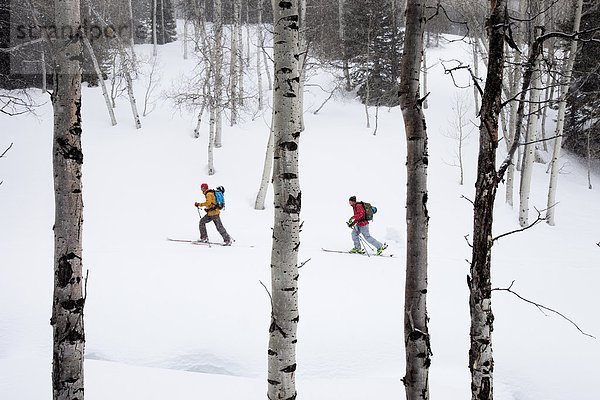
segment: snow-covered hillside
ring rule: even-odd
[[[142,120],[142,130],[135,130],[126,99],[119,99],[117,127],[111,127],[99,88],[83,88],[84,154],[84,267],[89,270],[86,310],[86,399],[265,399],[269,298],[261,283],[269,287],[272,211],[269,199],[266,211],[253,210],[269,133],[270,109],[260,114],[249,108],[241,125],[224,127],[224,146],[215,151],[216,175],[207,176],[207,127],[194,139],[195,114],[175,109],[164,95],[196,62],[182,59],[181,42],[159,47],[160,90],[155,91],[156,109]],[[297,382],[300,399],[402,399],[404,366],[403,338],[405,143],[400,109],[379,109],[377,134],[366,128],[364,108],[351,96],[339,93],[315,115],[334,84],[332,74],[321,68],[311,76],[305,97],[305,131],[301,136],[302,237],[300,260],[308,262],[300,269],[300,311]],[[37,94],[40,106],[35,115],[1,116],[0,149],[15,143],[0,164],[0,349],[0,399],[37,400],[51,397],[52,332],[50,325],[53,265],[52,108],[47,95]],[[432,399],[469,398],[469,313],[466,281],[470,248],[465,237],[472,231],[472,208],[467,198],[473,198],[478,134],[474,133],[465,141],[465,185],[458,185],[459,171],[453,166],[456,141],[448,137],[457,92],[471,100],[471,89],[457,89],[438,63],[430,72],[427,116],[430,154],[429,185],[430,236],[429,311],[433,353],[430,380]],[[600,193],[587,188],[585,170],[576,159],[565,157],[559,188],[556,227],[540,224],[527,231],[500,239],[493,248],[493,286],[512,289],[527,298],[563,313],[587,333],[600,337],[599,303],[600,259]],[[544,312],[506,292],[494,292],[495,397],[500,400],[595,400],[600,342],[581,334],[571,323],[551,312]],[[201,200],[200,183],[226,187],[227,207],[222,215],[225,226],[236,241],[233,247],[206,247],[165,241],[166,237],[197,239],[199,217],[193,202]],[[351,194],[376,205],[379,210],[371,227],[372,236],[388,243],[392,259],[325,253],[321,248],[348,250],[353,246],[345,222],[352,213],[347,201]],[[504,205],[501,186],[495,215],[495,235],[518,228],[517,210]],[[548,177],[542,164],[535,166],[531,205],[544,209]],[[428,60],[469,58],[458,42],[429,50]],[[150,46],[139,46],[139,55],[150,58]],[[137,93],[145,92],[143,77],[136,84]],[[211,225],[211,239],[221,240]]]

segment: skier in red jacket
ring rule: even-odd
[[[352,238],[354,246],[350,251],[350,253],[355,253],[364,254],[365,250],[361,245],[359,235],[362,235],[366,241],[376,249],[376,254],[379,255],[388,247],[384,242],[383,244],[374,238],[369,233],[369,223],[366,217],[366,213],[363,205],[361,202],[357,202],[356,196],[351,196],[349,199],[349,203],[353,210],[353,215],[348,222],[348,226],[352,228]]]

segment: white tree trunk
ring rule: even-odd
[[[188,60],[188,26],[189,22],[187,18],[184,22],[183,33],[183,56],[184,60]]]
[[[269,185],[272,175],[272,171],[274,151],[274,135],[273,128],[271,127],[267,146],[265,154],[265,158],[263,167],[263,171],[261,179],[260,187],[255,201],[255,210],[265,210],[265,203]]]
[[[208,175],[214,175],[215,171],[214,164],[214,144],[216,128],[216,113],[217,107],[214,106],[214,100],[215,99],[211,98],[210,103],[209,131],[208,150],[208,157],[207,155],[208,164],[207,171]]]
[[[223,78],[222,68],[223,58],[223,46],[222,39],[223,29],[222,8],[222,4],[221,0],[214,0],[214,32],[215,42],[214,77],[214,102],[213,106],[215,109],[215,128],[214,147],[218,148],[222,147],[222,112],[223,108],[222,101],[222,94],[223,86],[222,82]]]
[[[473,62],[473,72],[476,78],[480,77],[479,76],[479,63],[478,50],[477,41],[473,40],[472,44]],[[476,85],[474,85],[474,100],[475,110],[478,115],[479,112],[479,93]]]
[[[261,43],[261,47],[262,51],[265,70],[265,74],[267,75],[268,83],[268,89],[270,92],[273,88],[273,84],[267,54],[267,52],[264,46],[264,34],[262,34],[263,39]],[[263,30],[262,26],[258,28]]]
[[[418,0],[408,0],[405,13],[405,33],[403,54],[400,65],[400,105],[404,121],[407,144],[407,175],[406,218],[407,228],[405,293],[404,314],[404,337],[406,366],[403,380],[407,400],[429,400],[428,378],[431,353],[426,301],[427,297],[428,257],[427,245],[428,241],[427,178],[428,153],[426,123],[421,104],[419,85],[423,53],[425,21],[425,3]]]
[[[551,164],[551,169],[547,202],[546,221],[551,226],[555,225],[556,192],[558,179],[560,154],[562,145],[562,136],[564,128],[566,105],[566,101],[572,77],[573,67],[577,53],[578,43],[576,40],[572,40],[570,47],[569,56],[564,66],[560,91],[559,106],[557,120],[557,124],[555,133],[557,137],[554,142],[553,154]],[[580,28],[583,0],[577,0],[574,15],[573,32],[578,32]]]
[[[299,52],[299,25],[298,0],[289,0],[284,2],[273,2],[274,34],[274,57],[275,89],[273,93],[274,169],[273,177],[274,191],[274,216],[273,239],[270,268],[271,272],[272,307],[269,331],[268,366],[268,390],[267,395],[269,399],[295,399],[297,395],[295,380],[296,362],[297,325],[299,320],[298,301],[298,253],[300,244],[299,235],[301,200],[298,171],[298,155],[300,128],[299,86],[300,74],[298,62]]]
[[[134,48],[135,44],[135,30],[136,28],[134,22],[133,13],[132,0],[127,0],[128,12],[129,16],[130,32],[130,36],[129,38],[132,56],[135,57],[135,52]]]
[[[153,0],[152,3],[152,29],[153,51],[153,55],[157,57],[157,28],[156,30],[157,24],[157,0]]]
[[[263,109],[263,89],[262,80],[261,63],[261,54],[263,51],[263,47],[264,41],[262,27],[262,18],[263,0],[258,0],[257,11],[257,35],[258,37],[256,49],[256,67],[257,71],[258,99],[258,109],[261,110]]]
[[[42,92],[45,93],[47,92],[47,72],[45,56],[44,43],[42,43],[40,47],[41,47],[41,63],[42,83]]]
[[[83,42],[92,60],[95,71],[102,91],[111,121],[111,123],[114,127],[117,123],[114,112],[108,92],[103,77],[103,75],[89,39],[84,34],[83,38]]]
[[[521,54],[519,51],[515,51],[514,66],[511,74],[509,94],[512,98],[516,98],[518,94],[520,84],[521,70],[520,66],[521,60]],[[507,169],[506,176],[506,184],[505,201],[512,207],[514,203],[514,183],[515,171],[514,156],[513,156]],[[514,100],[510,102],[509,121],[509,139],[507,143],[507,151],[509,150],[513,143],[516,134],[518,103]]]
[[[55,60],[53,101],[54,119],[53,162],[55,202],[54,247],[54,287],[51,323],[53,330],[53,352],[52,383],[54,400],[84,399],[84,355],[85,339],[83,317],[85,301],[82,262],[82,226],[83,222],[82,179],[83,155],[81,145],[81,82],[83,50],[81,41],[67,38],[55,40],[54,54]],[[55,0],[54,5],[56,26],[80,27],[80,0]]]
[[[244,102],[244,84],[243,80],[244,72],[244,51],[243,36],[242,27],[243,23],[242,18],[242,5],[241,0],[237,0],[240,4],[239,3],[240,15],[240,21],[238,29],[238,49],[237,53],[238,57],[238,63],[237,80],[238,84],[237,97],[238,106],[242,106]]]
[[[529,107],[529,115],[526,132],[523,161],[521,171],[520,192],[519,222],[521,227],[526,227],[529,223],[529,201],[531,184],[533,169],[533,164],[535,157],[536,144],[534,143],[537,139],[539,112],[540,88],[542,84],[542,74],[541,67],[542,51],[536,59],[534,67],[534,73],[532,81],[532,86],[530,90]],[[540,14],[539,23],[543,24],[543,13]],[[535,36],[539,33],[536,31]]]
[[[127,85],[127,91],[133,116],[136,129],[141,129],[141,123],[138,111],[135,97],[133,89],[133,83],[130,70],[129,63],[130,62],[127,58],[127,55],[122,46],[120,46],[121,52],[121,57],[123,72],[125,76]]]
[[[427,50],[424,46],[423,48],[422,55],[422,77],[423,75],[422,84],[422,97],[424,98],[423,103],[423,109],[428,109],[428,101],[426,96],[428,92],[428,79],[427,81],[428,76],[427,57],[426,58]]]
[[[343,73],[345,81],[345,90],[350,91],[352,86],[349,71],[349,66],[347,57],[346,53],[345,38],[344,7],[345,0],[338,0],[338,11],[339,33],[339,37],[341,45],[342,57],[342,63]]]
[[[233,23],[230,40],[230,59],[229,82],[229,104],[231,112],[231,118],[230,122],[231,126],[237,124],[237,116],[238,112],[237,108],[238,104],[238,67],[239,55],[238,57],[239,48],[238,50],[239,40],[238,35],[240,35],[240,20],[241,12],[240,5],[240,0],[233,0]]]
[[[308,47],[306,40],[306,35],[304,29],[299,32],[299,59],[300,81],[300,87],[298,95],[299,97],[300,119],[301,131],[304,131],[304,89],[306,77],[305,73]],[[306,20],[306,0],[299,0],[299,10],[300,26],[306,26],[305,22]]]

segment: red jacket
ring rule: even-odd
[[[364,226],[369,224],[369,223],[366,219],[366,213],[364,207],[360,202],[356,202],[352,207],[353,207],[353,213],[354,211],[353,219],[356,224],[360,226]]]

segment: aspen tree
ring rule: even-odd
[[[538,136],[538,115],[540,107],[540,88],[542,84],[541,71],[542,49],[539,53],[532,66],[533,70],[532,86],[530,90],[529,105],[529,116],[526,131],[524,153],[521,171],[520,192],[519,222],[521,227],[526,227],[529,223],[528,215],[529,213],[529,200],[534,161],[536,148],[535,143]],[[533,1],[532,10],[537,16],[533,21],[537,24],[534,28],[534,36],[541,36],[544,32],[544,15],[539,4]]]
[[[407,400],[429,400],[428,378],[431,352],[426,302],[427,296],[427,243],[428,239],[427,180],[427,170],[428,160],[426,123],[422,108],[423,99],[419,95],[420,73],[423,54],[425,23],[425,3],[420,0],[408,0],[405,13],[405,27],[404,48],[400,66],[400,104],[404,121],[407,144],[407,186],[406,209],[407,233],[404,320],[404,337],[406,357],[406,371],[403,380]]]
[[[572,40],[570,46],[569,56],[564,66],[562,82],[560,88],[559,106],[558,110],[557,123],[555,134],[556,138],[555,140],[551,164],[551,169],[547,202],[546,220],[549,225],[554,226],[555,222],[556,191],[558,179],[559,167],[558,163],[560,156],[565,118],[566,105],[566,101],[572,77],[574,64],[577,52],[578,44],[577,40]],[[573,32],[578,32],[580,28],[581,19],[583,4],[583,0],[577,0],[573,22]]]
[[[469,275],[467,281],[469,288],[469,302],[471,322],[470,331],[469,367],[471,375],[471,400],[493,400],[493,377],[494,363],[492,351],[492,336],[494,316],[491,305],[491,250],[493,243],[492,231],[494,202],[499,182],[507,166],[507,160],[496,172],[496,153],[498,145],[498,122],[501,105],[502,85],[505,59],[504,50],[507,25],[507,0],[490,0],[490,12],[486,25],[488,33],[488,65],[485,85],[481,101],[477,178],[475,186],[472,256]]]
[[[54,287],[51,323],[53,330],[53,352],[52,375],[53,399],[58,400],[84,399],[84,373],[83,369],[85,341],[83,313],[85,303],[82,264],[82,226],[83,222],[82,179],[83,155],[81,145],[81,84],[83,49],[81,39],[80,0],[55,0],[54,5],[56,26],[70,28],[70,34],[57,38],[54,44],[55,67],[54,74],[54,90],[51,97],[54,111],[54,126],[53,159],[55,203],[54,246]]]
[[[240,26],[241,10],[241,0],[233,0],[233,26],[231,31],[230,46],[230,58],[229,87],[230,91],[229,96],[229,103],[231,111],[231,118],[230,122],[231,126],[237,124],[238,110],[238,85],[239,81],[238,74],[239,71],[238,66],[239,57],[238,53],[240,50],[238,47],[240,43],[239,38],[241,34]]]
[[[222,101],[223,75],[222,71],[223,57],[223,46],[222,39],[223,29],[222,6],[222,0],[214,0],[214,43],[215,47],[213,64],[214,66],[214,100],[212,104],[214,108],[215,134],[214,139],[214,147],[220,148],[222,145]]]
[[[297,394],[295,381],[296,359],[297,325],[299,320],[298,301],[298,262],[301,197],[299,182],[298,159],[299,137],[301,132],[299,98],[300,83],[299,58],[299,19],[298,0],[288,0],[273,3],[274,37],[274,74],[275,78],[273,96],[274,163],[273,176],[274,198],[274,216],[273,239],[271,258],[271,276],[272,304],[268,351],[268,398],[272,400],[281,399],[295,399]]]

